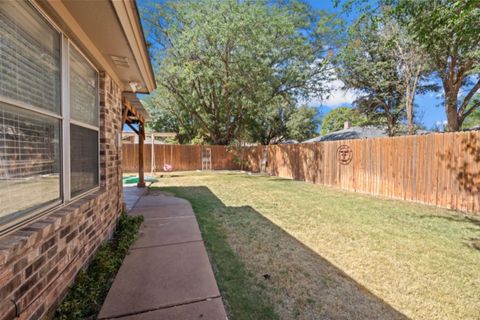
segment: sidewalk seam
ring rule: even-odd
[[[177,245],[186,244],[190,243],[203,242],[203,240],[189,240],[191,241],[177,242],[178,243],[163,244],[147,246],[132,248],[130,250],[146,249],[150,248],[163,247]]]
[[[181,216],[176,216],[166,217],[148,218],[144,218],[145,222],[155,220],[160,220],[177,219],[193,218],[197,218],[193,215],[185,215]]]
[[[127,213],[129,213],[134,210],[137,204],[143,196],[146,191],[144,191],[137,199],[134,203],[131,208]]]
[[[117,316],[106,318],[99,318],[99,320],[108,319],[118,319],[126,317],[133,316],[150,312],[167,309],[180,306],[183,306],[200,302],[209,301],[219,298],[222,299],[221,295],[215,295],[217,296],[212,296],[204,298],[200,298],[185,302],[176,304],[167,305],[149,309],[142,311],[130,313],[122,314]]]

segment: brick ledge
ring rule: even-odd
[[[67,224],[73,220],[77,214],[86,210],[88,207],[93,206],[98,199],[108,193],[104,187],[99,189],[65,205],[61,206],[42,216],[28,224],[20,228],[0,237],[0,267],[6,264],[32,247],[42,239],[48,238],[52,234],[60,229],[63,225]]]

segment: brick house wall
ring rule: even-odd
[[[32,223],[0,238],[0,319],[41,319],[52,313],[72,283],[78,271],[87,264],[98,247],[111,236],[123,206],[122,195],[121,143],[122,115],[121,91],[107,74],[101,72],[99,89],[100,101],[100,189],[45,215]]]

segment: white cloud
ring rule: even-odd
[[[326,106],[333,107],[337,107],[341,105],[348,104],[352,104],[360,95],[352,90],[347,90],[341,89],[344,87],[344,83],[340,80],[335,80],[330,83],[331,92],[327,99],[321,101],[321,104]]]
[[[336,79],[335,73],[332,76],[332,80],[324,84],[324,85],[330,89],[330,92],[328,96],[323,98],[315,97],[310,98],[303,102],[309,105],[314,106],[326,106],[332,108],[339,107],[345,105],[350,105],[361,95],[353,90],[343,90],[344,84],[340,79]]]

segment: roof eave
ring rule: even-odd
[[[145,90],[139,90],[138,92],[146,93],[151,92],[156,88],[156,84],[152,67],[140,18],[137,6],[135,1],[115,1],[111,0],[111,3],[117,15],[119,22],[121,25],[130,47],[135,57],[138,66],[141,72],[144,82],[146,86]]]

